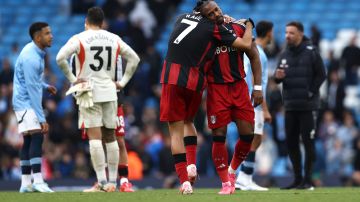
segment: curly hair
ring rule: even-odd
[[[210,2],[215,0],[198,0],[195,7],[194,6],[193,11],[197,12],[201,12],[199,11],[201,10],[203,6],[204,6],[206,5]]]

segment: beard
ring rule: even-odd
[[[220,25],[224,23],[224,17],[223,16],[219,16],[216,20],[216,24]]]

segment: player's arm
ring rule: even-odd
[[[262,70],[262,80],[263,98],[263,103],[261,104],[263,109],[263,114],[265,122],[271,123],[272,119],[272,117],[269,111],[268,106],[266,102],[266,90],[268,82],[268,64],[267,59],[261,58],[260,59]]]
[[[74,37],[72,37],[60,50],[57,55],[56,60],[58,65],[68,80],[72,83],[76,82],[77,78],[74,76],[70,70],[70,66],[68,60],[72,54],[77,53],[79,52],[79,48],[80,44],[79,40]]]
[[[118,42],[121,48],[120,54],[122,58],[124,58],[126,61],[125,73],[120,81],[116,82],[117,88],[121,89],[125,87],[126,85],[132,77],[138,66],[138,64],[140,60],[139,56],[137,55],[133,49],[120,39],[119,42]]]
[[[27,59],[27,61],[23,63],[23,65],[24,77],[27,91],[30,98],[32,108],[34,109],[36,115],[39,120],[40,123],[45,123],[46,121],[43,110],[42,103],[43,85],[41,81],[42,80],[41,75],[38,74],[40,65],[40,61],[39,61],[32,59]]]
[[[254,88],[254,89],[252,93],[252,98],[254,101],[254,105],[255,107],[260,104],[263,103],[262,86],[261,83],[262,74],[261,63],[258,50],[257,51],[256,43],[254,42],[252,42],[251,47],[251,49],[246,51],[245,52],[249,59],[250,60],[251,68],[253,74],[254,82],[253,80]]]
[[[238,37],[236,39],[232,44],[232,46],[241,50],[242,50],[246,51],[251,49],[252,43],[252,36],[253,38],[252,31],[253,27],[252,23],[249,22],[245,24],[246,28],[244,34],[242,38]]]

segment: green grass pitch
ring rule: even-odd
[[[117,192],[113,193],[92,193],[70,192],[58,192],[49,194],[39,193],[35,193],[21,194],[17,192],[0,192],[0,202],[64,202],[62,201],[70,202],[125,202],[224,202],[228,201],[237,202],[299,202],[351,202],[360,201],[360,188],[318,188],[313,191],[293,190],[287,191],[276,189],[274,188],[267,192],[253,192],[237,191],[232,195],[223,196],[216,193],[220,190],[218,189],[195,189],[193,195],[180,195],[176,189],[169,190],[165,189],[149,190],[140,190],[134,193],[121,193]]]

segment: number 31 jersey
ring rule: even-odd
[[[70,55],[75,52],[75,65],[76,69],[75,74],[76,77],[88,80],[91,79],[94,85],[93,92],[93,102],[105,102],[117,100],[116,87],[114,81],[115,77],[116,65],[119,54],[120,55],[130,48],[126,43],[122,41],[120,37],[105,30],[88,30],[73,36],[61,49],[60,52],[65,51]]]

